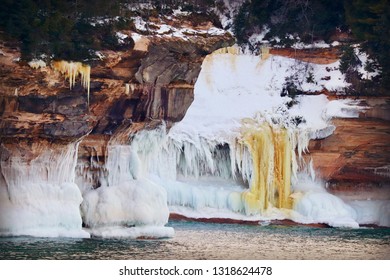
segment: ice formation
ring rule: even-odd
[[[352,207],[348,205],[341,199],[331,194],[327,193],[323,185],[323,183],[310,177],[308,173],[301,173],[298,180],[292,185],[293,194],[292,195],[294,203],[293,208],[295,211],[290,213],[292,219],[304,223],[325,223],[331,226],[338,227],[346,227],[355,228],[359,227],[356,211]]]
[[[82,206],[85,224],[91,228],[115,225],[127,226],[146,225],[150,224],[157,225],[164,225],[168,219],[168,213],[166,207],[166,196],[163,190],[159,189],[152,183],[145,180],[136,180],[114,186],[106,187],[108,186],[98,188],[96,191],[91,191],[85,194]]]
[[[354,201],[347,201],[347,204],[352,207],[355,211],[356,215],[356,221],[360,224],[376,224],[380,226],[390,227],[390,204],[388,200],[356,200]]]
[[[169,214],[169,210],[167,206],[167,197],[166,190],[160,186],[152,182],[143,175],[142,166],[136,145],[125,145],[113,144],[108,147],[108,155],[106,163],[106,175],[100,178],[101,187],[97,189],[85,189],[83,194],[84,200],[81,206],[83,220],[89,231],[92,235],[102,237],[126,237],[135,238],[148,236],[154,238],[169,237],[173,236],[173,229],[163,226],[168,222]]]
[[[82,201],[81,192],[74,182],[75,176],[74,172],[77,159],[77,144],[72,144],[66,147],[55,150],[43,150],[40,156],[30,161],[24,160],[21,156],[17,156],[2,160],[0,168],[1,173],[0,180],[0,235],[26,235],[50,237],[89,237],[88,233],[82,229],[82,221],[79,208]]]
[[[75,169],[77,158],[77,143],[56,151],[46,150],[38,157],[28,162],[17,156],[1,161],[0,192],[0,235],[25,235],[86,237],[90,235],[110,238],[171,237],[174,233],[173,229],[165,226],[168,220],[170,211],[192,217],[218,217],[251,220],[290,219],[303,223],[321,222],[335,226],[358,227],[359,223],[373,223],[390,226],[388,201],[376,202],[345,202],[339,198],[326,192],[321,183],[314,180],[315,172],[310,163],[304,162],[302,156],[307,150],[310,139],[323,138],[332,134],[335,128],[331,123],[332,117],[357,117],[359,107],[348,99],[329,101],[325,95],[298,96],[293,99],[287,95],[281,96],[287,78],[293,77],[305,91],[315,91],[323,87],[336,91],[344,86],[343,77],[336,66],[307,64],[303,65],[295,60],[272,55],[258,56],[244,53],[233,47],[219,50],[205,58],[199,77],[195,85],[195,98],[182,121],[176,124],[167,132],[165,126],[128,135],[127,143],[113,140],[108,144],[106,160],[98,179],[100,187],[94,190],[89,183],[88,174],[84,174],[79,187],[75,183]],[[83,86],[89,90],[90,67],[79,63],[61,61],[53,63],[53,67],[69,78],[70,87],[74,87],[76,76],[81,75]],[[316,83],[307,83],[304,68],[314,69]],[[322,75],[331,76],[330,80],[321,80]],[[88,229],[81,229],[82,220]]]
[[[243,142],[249,149],[252,159],[252,175],[250,189],[242,194],[245,207],[245,213],[250,214],[255,214],[268,208],[269,204],[274,205],[279,208],[290,208],[290,196],[292,151],[288,134],[287,129],[273,128],[267,123],[260,124],[251,120],[246,120],[242,133]]]
[[[334,117],[356,117],[359,107],[350,100],[339,100],[329,101],[325,95],[307,96],[296,96],[295,105],[291,106],[291,97],[281,95],[286,77],[297,74],[305,90],[317,90],[318,85],[305,82],[304,76],[299,77],[301,64],[293,59],[271,56],[263,58],[243,53],[235,48],[223,48],[205,58],[199,78],[195,86],[195,99],[183,120],[175,125],[167,135],[163,127],[153,131],[144,131],[134,136],[131,144],[137,147],[139,159],[143,166],[143,174],[166,189],[169,204],[171,211],[194,217],[227,217],[243,219],[280,219],[287,218],[304,223],[321,222],[336,226],[358,227],[356,211],[338,198],[328,193],[313,180],[308,183],[301,179],[303,170],[308,170],[307,177],[314,177],[315,172],[302,158],[302,154],[306,152],[310,139],[328,137],[335,129],[330,121]],[[340,72],[335,70],[331,73],[332,79],[322,86],[335,90],[342,87]],[[317,76],[328,66],[307,64],[307,67],[318,68]],[[302,184],[312,186],[305,190],[296,187],[291,190],[290,185],[298,186]]]
[[[90,75],[91,67],[88,65],[83,64],[79,62],[71,62],[65,61],[61,60],[63,61],[54,61],[52,65],[54,69],[58,71],[66,77],[69,81],[69,86],[71,90],[74,86],[76,82],[76,77],[81,76],[81,83],[84,88],[87,89],[88,103],[89,105],[90,85]]]

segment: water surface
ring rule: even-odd
[[[168,225],[175,228],[175,237],[170,239],[154,240],[100,239],[88,239],[13,237],[0,238],[0,259],[111,259],[115,260],[124,259],[147,259],[151,260],[160,259],[288,259],[390,259],[390,229],[356,229],[312,228],[297,226],[254,226],[230,224],[218,224],[187,222],[172,222]]]

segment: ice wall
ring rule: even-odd
[[[387,200],[355,200],[351,201],[347,201],[348,205],[353,208],[356,214],[356,221],[360,224],[376,224],[380,226],[390,227],[390,202]]]
[[[169,212],[167,206],[167,197],[164,189],[146,179],[134,180],[123,181],[115,185],[103,186],[95,190],[90,190],[84,194],[84,200],[81,207],[83,215],[83,219],[90,233],[95,236],[106,237],[127,237],[136,238],[145,236],[154,238],[169,237],[173,236],[174,232],[172,228],[163,226],[168,222]]]
[[[82,197],[78,187],[74,182],[75,176],[74,172],[77,159],[77,144],[71,144],[67,146],[54,146],[49,148],[37,145],[33,150],[40,151],[37,157],[27,160],[27,155],[13,151],[9,152],[5,146],[0,147],[1,160],[0,167],[0,235],[26,235],[50,237],[89,237],[88,233],[82,230],[82,222],[79,208],[82,201]]]

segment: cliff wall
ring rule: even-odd
[[[390,199],[390,123],[390,97],[361,97],[357,99],[362,106],[366,106],[367,109],[357,119],[334,119],[333,122],[336,127],[335,132],[330,136],[324,139],[312,140],[309,146],[309,156],[313,158],[313,164],[318,176],[327,182],[327,187],[330,192],[352,199]]]
[[[4,165],[15,156],[19,157],[28,162],[38,157],[44,147],[55,150],[62,145],[79,141],[79,158],[77,170],[81,174],[88,174],[88,178],[84,178],[94,187],[99,187],[98,177],[104,165],[108,142],[117,141],[128,141],[128,134],[146,128],[152,128],[164,121],[168,126],[182,119],[193,100],[194,86],[205,56],[217,49],[232,45],[235,40],[227,33],[209,36],[190,35],[186,38],[170,36],[144,36],[128,49],[115,52],[111,50],[103,51],[103,60],[91,62],[90,97],[79,81],[70,90],[69,83],[62,74],[49,65],[35,69],[23,62],[18,61],[20,54],[18,49],[5,42],[1,42],[0,63],[0,125],[1,157]],[[390,140],[390,97],[355,97],[366,110],[356,119],[333,119],[336,130],[329,138],[310,141],[308,158],[312,157],[317,176],[327,182],[327,187],[330,192],[353,199],[390,199],[390,149],[388,144]],[[335,62],[340,52],[337,48],[320,50],[304,50],[300,51],[284,49],[271,50],[271,54],[291,57],[304,61],[319,63]],[[327,92],[330,98],[345,98]],[[210,23],[204,27],[210,29]]]
[[[79,142],[79,160],[89,162],[90,158],[100,156],[103,162],[107,144],[114,135],[118,136],[122,131],[136,131],[147,126],[153,126],[164,121],[168,127],[173,123],[181,120],[193,100],[195,83],[205,56],[217,49],[231,45],[235,42],[229,33],[222,32],[216,35],[204,36],[197,34],[188,34],[184,37],[144,35],[138,40],[127,49],[119,51],[106,50],[101,52],[102,60],[91,62],[89,93],[82,85],[78,76],[74,85],[70,88],[68,79],[51,65],[47,65],[42,62],[33,64],[19,61],[20,53],[19,49],[6,42],[0,42],[0,134],[1,152],[3,161],[9,160],[12,156],[22,154],[24,160],[29,161],[38,156],[41,151],[34,148],[38,143],[50,149],[73,142]],[[131,38],[133,31],[122,31]],[[208,29],[212,26],[210,22],[204,27]],[[197,31],[202,32],[201,27],[197,27]]]

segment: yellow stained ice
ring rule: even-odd
[[[271,205],[275,207],[290,209],[291,205],[290,195],[292,154],[291,144],[287,130],[283,128],[273,128],[267,123],[259,124],[254,121],[247,121],[241,130],[243,143],[247,146],[252,157],[253,165],[253,170],[250,188],[242,193],[242,199],[245,209],[246,214],[252,215],[263,212]]]
[[[79,62],[57,61],[56,61],[52,64],[54,69],[58,71],[66,77],[69,81],[69,85],[70,89],[72,89],[76,82],[76,77],[81,76],[81,83],[84,88],[87,89],[88,99],[88,103],[89,105],[90,83],[90,75],[91,67],[88,65],[83,64]]]
[[[130,94],[130,86],[127,82],[125,85],[125,94],[128,95]]]
[[[267,46],[261,46],[260,51],[261,49],[261,55],[263,60],[266,60],[270,55],[270,48]]]

